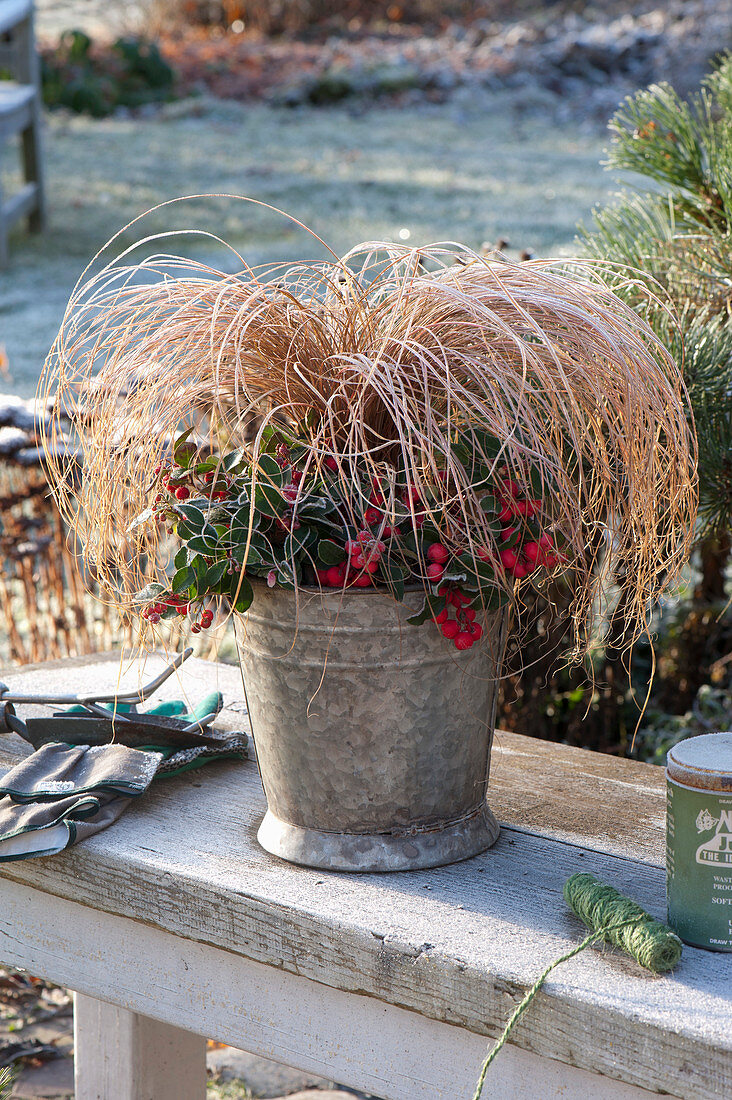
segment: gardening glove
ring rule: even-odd
[[[156,776],[171,776],[200,766],[212,760],[247,758],[248,742],[245,733],[231,733],[220,737],[220,745],[199,745],[179,750],[166,746],[152,746],[138,749],[115,743],[91,746],[56,742],[44,745],[5,775],[0,784],[0,824],[0,862],[54,854],[107,827],[115,821],[133,800],[144,792]],[[146,713],[179,713],[185,722],[191,722],[221,708],[220,694],[214,692],[187,716],[183,703],[163,704]]]

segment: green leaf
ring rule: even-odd
[[[296,583],[300,584],[302,580],[302,569],[300,564],[296,559],[294,563],[294,571],[292,563],[288,560],[280,560],[275,563],[277,581],[280,586],[289,589],[294,589]]]
[[[176,554],[174,558],[174,563],[176,570],[182,569],[187,563],[188,559],[188,555],[186,547],[182,547]]]
[[[285,539],[284,550],[284,555],[287,560],[298,557],[298,555],[310,549],[317,540],[318,536],[316,530],[302,526],[300,528],[289,533]]]
[[[297,506],[297,516],[302,520],[307,519],[318,520],[328,515],[332,514],[336,507],[335,503],[330,499],[320,496],[308,496]]]
[[[166,591],[165,586],[156,582],[152,582],[145,586],[141,591],[137,593],[134,599],[134,604],[145,604],[154,600],[160,595]]]
[[[286,511],[289,506],[277,488],[271,485],[263,485],[261,482],[256,485],[254,505],[255,509],[265,516],[271,518],[276,518],[282,515]]]
[[[261,454],[256,464],[257,476],[258,482],[263,480],[269,484],[280,487],[285,483],[286,475],[283,469],[272,455],[268,454]]]
[[[400,603],[404,597],[404,583],[410,576],[411,570],[407,567],[389,559],[382,559],[380,563],[380,570],[391,590]]]
[[[447,582],[460,584],[466,582],[468,578],[466,572],[458,572],[451,568],[451,570],[444,573],[439,582],[441,584]]]
[[[184,517],[192,529],[200,529],[204,526],[206,519],[204,512],[198,505],[189,503],[181,503],[174,506],[176,512]]]
[[[340,546],[331,539],[321,539],[317,545],[317,558],[324,566],[332,566],[340,564],[346,560],[347,555],[344,547]]]
[[[149,507],[135,517],[129,525],[127,529],[130,532],[147,523],[153,516],[153,511],[151,507]]]
[[[251,510],[247,499],[245,506],[239,508],[233,515],[231,524],[232,538],[235,532],[248,532],[250,524]],[[256,530],[259,524],[259,517],[255,511],[254,518],[254,522],[252,525],[253,530]]]
[[[186,540],[188,549],[201,554],[209,556],[219,550],[220,546],[216,530],[211,525],[206,524],[202,533]]]
[[[211,458],[198,463],[194,466],[193,471],[196,475],[201,475],[215,471],[218,467],[218,460],[214,458]]]
[[[247,560],[247,565],[273,563],[275,556],[273,547],[265,535],[254,531],[251,538]],[[239,543],[232,549],[232,555],[239,564],[243,563],[247,542],[244,536]]]
[[[223,469],[228,473],[235,473],[240,472],[242,468],[246,465],[246,456],[239,448],[223,457],[222,464]]]
[[[205,574],[200,583],[199,590],[206,591],[210,591],[218,589],[227,573],[228,567],[228,562],[224,560],[215,563],[206,570]]]
[[[482,511],[488,514],[498,514],[501,510],[502,507],[495,496],[491,493],[487,493],[479,501]]]
[[[175,573],[171,583],[171,590],[176,594],[187,592],[195,586],[197,581],[197,576],[196,571],[192,566],[188,565]]]
[[[406,620],[408,624],[417,626],[421,625],[429,619],[434,618],[446,605],[446,597],[432,594],[426,594],[425,598],[421,611],[410,617]]]
[[[233,609],[241,614],[249,608],[253,599],[253,590],[251,584],[245,575],[237,573],[231,576],[229,591],[230,598]]]
[[[231,512],[222,504],[215,504],[208,508],[206,515],[206,521],[213,525],[226,525],[227,527],[232,520]]]
[[[193,457],[197,453],[197,449],[193,443],[188,442],[195,428],[191,427],[175,439],[173,450],[175,463],[182,468],[186,469],[191,465]]]

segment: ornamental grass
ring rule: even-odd
[[[569,570],[576,654],[583,652],[615,576],[624,577],[628,645],[647,627],[650,604],[674,579],[689,553],[696,507],[696,446],[682,379],[667,350],[637,313],[606,286],[597,265],[538,260],[514,264],[452,244],[415,248],[373,241],[326,262],[241,268],[235,275],[173,256],[154,256],[135,264],[113,261],[74,292],[42,375],[42,392],[55,396],[56,408],[72,409],[81,463],[60,448],[60,421],[53,421],[45,439],[49,473],[62,514],[79,535],[84,557],[117,607],[129,611],[145,581],[169,582],[169,541],[160,525],[133,521],[146,513],[157,490],[155,470],[169,461],[172,440],[190,427],[200,446],[219,456],[238,448],[247,461],[253,488],[268,476],[260,461],[274,426],[301,447],[303,477],[291,503],[290,517],[307,498],[309,484],[330,485],[345,531],[357,529],[372,501],[365,486],[378,484],[381,525],[416,534],[426,519],[450,554],[482,567],[481,600],[496,592],[520,608],[528,585],[550,585],[554,571]],[[562,552],[540,580],[520,574],[502,551],[503,530],[496,517],[506,504],[495,484],[534,499],[542,530]]]

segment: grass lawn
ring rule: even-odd
[[[599,166],[605,137],[596,131],[572,131],[558,126],[540,106],[524,103],[517,93],[504,92],[473,100],[459,97],[443,105],[371,108],[358,114],[346,108],[284,110],[263,105],[201,100],[174,104],[155,117],[95,119],[55,114],[47,117],[45,143],[51,228],[41,239],[13,233],[10,269],[0,274],[0,343],[8,356],[10,375],[0,387],[29,397],[34,391],[40,367],[58,328],[69,293],[88,260],[110,235],[154,204],[179,195],[227,191],[271,202],[302,220],[339,252],[364,239],[396,239],[406,230],[411,244],[453,239],[475,247],[504,236],[516,253],[527,247],[542,255],[570,253],[576,225],[606,193],[612,182]],[[151,232],[194,225],[222,235],[237,245],[248,262],[317,257],[323,251],[312,238],[280,217],[244,203],[208,199],[159,212],[142,223]],[[196,249],[219,266],[235,268],[235,260],[213,244],[184,244],[178,240],[156,250]]]

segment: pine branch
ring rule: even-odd
[[[15,1080],[15,1076],[10,1068],[0,1068],[0,1100],[10,1100],[13,1087]]]

